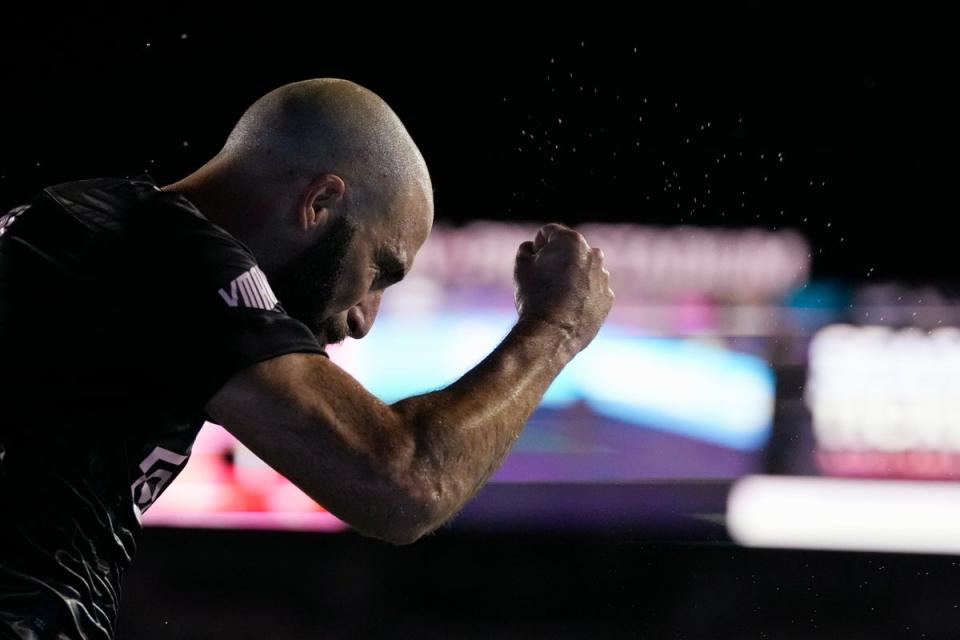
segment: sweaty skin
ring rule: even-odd
[[[498,468],[551,382],[568,362],[594,338],[614,301],[602,254],[572,229],[551,223],[519,247],[515,268],[518,321],[503,342],[481,363],[445,389],[385,405],[345,372],[320,354],[290,354],[262,362],[237,373],[207,402],[206,411],[255,453],[325,507],[364,534],[399,544],[409,543],[440,526],[462,507]],[[208,216],[250,246],[272,282],[279,279],[292,296],[319,301],[295,317],[307,323],[322,341],[363,337],[372,327],[383,291],[407,273],[433,222],[433,198],[425,162],[398,118],[377,95],[343,80],[313,80],[282,87],[259,100],[243,117],[219,155],[195,173],[164,189],[182,192]],[[338,268],[311,273],[330,252],[329,239],[337,236]]]

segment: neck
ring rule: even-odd
[[[278,225],[273,224],[271,212],[257,188],[258,182],[252,177],[244,177],[218,164],[215,159],[199,170],[174,183],[161,187],[162,191],[176,192],[188,199],[208,219],[224,229],[252,250],[259,265],[268,275],[284,266],[285,247],[276,232]]]

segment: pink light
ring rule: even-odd
[[[181,474],[142,518],[145,524],[162,526],[263,529],[271,528],[322,531],[337,531],[345,529],[346,525],[330,514],[299,489],[256,457],[223,428],[207,422],[196,440],[192,456]]]
[[[328,512],[175,512],[169,511],[156,513],[151,509],[143,518],[145,524],[151,526],[194,528],[243,529],[259,530],[276,529],[324,532],[341,532],[350,529],[346,524]]]
[[[923,451],[915,450],[891,452],[846,450],[842,451],[819,450],[816,454],[816,459],[821,469],[827,474],[848,477],[896,478],[926,480],[960,480],[960,454],[940,451]]]

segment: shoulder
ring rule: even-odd
[[[211,240],[218,239],[238,250],[249,253],[248,249],[226,231],[208,220],[196,206],[180,193],[161,190],[151,176],[146,174],[133,178],[101,178],[78,180],[46,187],[37,198],[51,201],[86,225],[121,234],[143,232],[159,240],[169,236],[194,235]]]
[[[104,223],[111,218],[116,218],[152,199],[155,194],[161,193],[149,175],[134,179],[108,177],[70,181],[49,186],[42,191],[37,199],[48,199],[79,219],[90,224]]]

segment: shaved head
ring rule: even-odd
[[[398,116],[379,96],[355,83],[338,79],[311,79],[282,86],[261,97],[245,112],[230,134],[219,155],[273,182],[287,183],[291,178],[307,178],[323,173],[334,173],[341,176],[363,198],[374,198],[382,203],[413,184],[421,185],[432,196],[427,169],[423,158]]]
[[[433,217],[433,193],[425,161],[400,119],[379,95],[354,83],[337,79],[314,79],[283,85],[258,99],[238,120],[221,151],[200,169],[164,189],[180,192],[194,203],[202,213],[250,247],[288,313],[308,325],[323,342],[338,342],[346,336],[363,337],[372,326],[384,290],[404,277],[431,229]]]

